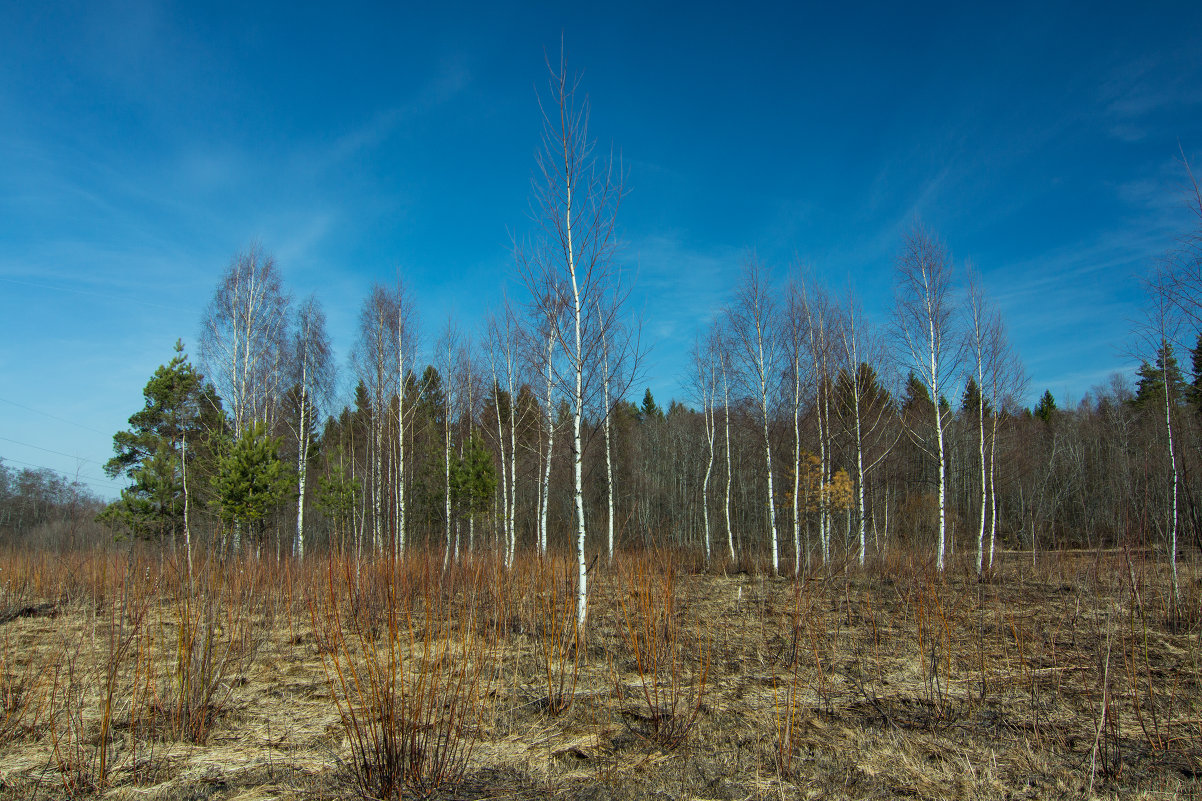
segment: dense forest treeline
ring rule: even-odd
[[[546,409],[545,366],[516,329],[514,343],[490,342],[478,349],[443,332],[443,362],[406,369],[402,392],[389,392],[397,377],[392,330],[374,339],[380,308],[397,309],[397,290],[378,288],[364,305],[364,332],[351,367],[359,377],[353,402],[324,415],[333,365],[304,365],[304,348],[329,356],[315,302],[291,311],[281,293],[275,312],[292,315],[276,337],[248,345],[275,352],[254,355],[263,370],[229,396],[260,399],[240,425],[236,408],[193,364],[182,348],[151,377],[128,429],[117,434],[108,473],[127,477],[130,486],[99,515],[109,533],[183,548],[188,537],[228,551],[243,546],[290,554],[302,549],[382,550],[416,546],[450,549],[541,549],[573,547],[569,404],[553,393]],[[767,428],[776,485],[770,510],[757,384],[738,353],[733,316],[719,321],[698,350],[697,398],[661,407],[648,389],[638,405],[619,397],[605,410],[594,406],[584,420],[586,521],[591,549],[607,549],[609,476],[617,547],[670,546],[769,562],[771,514],[777,515],[781,567],[858,557],[861,522],[869,556],[897,546],[933,553],[938,527],[935,413],[929,389],[915,372],[889,382],[896,359],[884,351],[853,369],[840,346],[851,317],[837,312],[834,299],[821,297],[823,320],[788,318],[803,306],[782,308],[764,340],[781,358],[768,383]],[[1066,410],[1048,392],[1032,410],[1019,407],[1013,394],[983,393],[973,370],[962,369],[938,403],[945,442],[948,552],[975,554],[981,518],[981,407],[986,425],[986,516],[1001,548],[1166,547],[1171,525],[1173,472],[1167,459],[1166,392],[1178,445],[1179,520],[1187,542],[1197,545],[1202,413],[1202,340],[1197,340],[1184,370],[1170,342],[1139,367],[1135,386],[1119,374]],[[49,472],[0,466],[0,524],[7,540],[78,544],[78,526],[101,510],[96,496]],[[795,327],[824,329],[828,351],[804,352],[798,406],[788,344],[778,340]],[[260,280],[279,289],[274,262],[254,251],[236,259],[224,282]],[[743,282],[765,280],[752,270]]]
[[[301,557],[315,549],[367,554],[398,553],[411,546],[445,549],[448,561],[468,551],[575,550],[583,587],[587,558],[629,546],[690,549],[706,560],[751,561],[780,574],[843,561],[866,561],[893,547],[928,555],[939,570],[953,557],[985,573],[1002,549],[1149,547],[1167,555],[1199,543],[1202,466],[1202,263],[1196,232],[1158,262],[1147,284],[1149,315],[1131,350],[1144,354],[1134,385],[1118,374],[1070,408],[1059,408],[1049,392],[1032,409],[1022,408],[1027,386],[1001,317],[972,272],[956,266],[938,235],[916,226],[897,246],[894,310],[886,326],[873,327],[852,292],[833,293],[800,267],[779,279],[752,258],[742,265],[727,304],[696,337],[689,397],[661,406],[648,390],[633,404],[641,354],[638,324],[627,312],[614,235],[622,176],[595,159],[573,82],[554,72],[533,204],[540,227],[516,249],[516,273],[526,288],[527,305],[501,307],[474,338],[454,325],[424,329],[404,281],[373,286],[361,306],[358,338],[349,364],[335,366],[319,299],[294,302],[272,257],[255,246],[233,258],[204,315],[196,364],[181,345],[144,387],[145,405],[114,438],[115,454],[105,469],[129,484],[97,517],[107,536],[150,540],[183,553],[256,551]],[[76,521],[94,516],[97,499],[49,475],[0,469],[0,530],[9,542],[78,543]],[[338,386],[355,386],[352,399],[334,398]]]

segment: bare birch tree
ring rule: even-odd
[[[958,371],[963,349],[956,323],[956,310],[953,295],[953,264],[944,244],[921,227],[915,227],[906,237],[897,265],[895,326],[911,367],[930,393],[936,444],[938,519],[936,554],[936,567],[941,573],[945,566],[946,536],[946,487],[945,418],[941,395]]]
[[[850,417],[850,436],[855,456],[855,500],[858,523],[859,564],[863,567],[866,557],[866,489],[869,475],[883,463],[902,435],[901,427],[893,425],[893,403],[872,365],[886,363],[882,341],[863,317],[854,293],[849,288],[839,330],[845,368],[844,390],[836,393],[845,417]]]
[[[706,467],[702,484],[702,505],[705,561],[708,566],[711,560],[712,546],[711,527],[709,513],[709,487],[714,465],[718,398],[721,351],[721,335],[718,323],[712,322],[704,337],[695,343],[693,353],[695,372],[693,380],[697,398],[702,408],[705,429],[706,447]]]
[[[453,381],[452,374],[456,368],[456,353],[459,337],[458,331],[452,320],[448,319],[444,332],[435,347],[435,363],[444,377],[443,406],[443,448],[444,510],[444,569],[448,565],[452,555],[458,556],[457,548],[453,547],[452,536],[452,499],[451,466],[453,411],[457,405],[454,395],[459,389],[458,382]]]
[[[320,419],[320,412],[333,387],[333,366],[329,341],[325,329],[325,316],[315,295],[310,295],[299,308],[294,333],[291,364],[297,403],[295,432],[298,446],[297,469],[297,521],[292,555],[303,560],[305,545],[304,513],[310,445],[312,440],[312,429]]]
[[[517,450],[516,434],[518,423],[517,397],[520,380],[518,373],[520,366],[518,350],[521,336],[516,318],[510,305],[506,301],[499,321],[495,316],[489,320],[489,354],[495,393],[499,449],[501,461],[503,526],[505,545],[503,549],[506,565],[512,567],[516,552]],[[508,398],[508,409],[503,422],[500,400],[502,381]]]
[[[555,319],[554,334],[562,359],[559,381],[572,411],[573,503],[576,521],[578,621],[582,630],[587,616],[587,574],[583,471],[583,417],[595,387],[600,344],[597,326],[607,324],[621,304],[614,297],[616,281],[614,267],[616,213],[622,195],[621,170],[615,170],[611,159],[599,164],[588,131],[588,102],[577,98],[578,83],[561,59],[558,68],[551,67],[549,102],[540,103],[543,116],[542,147],[538,155],[532,207],[541,234],[533,248],[517,252],[517,265],[535,306],[534,317]],[[553,315],[546,304],[563,311]]]
[[[253,244],[248,250],[237,255],[226,270],[204,316],[200,341],[201,362],[226,404],[233,426],[233,435],[236,440],[256,421],[272,426],[280,397],[287,339],[290,299],[283,289],[281,276],[273,258]],[[239,549],[241,528],[235,523],[233,549]]]
[[[766,503],[773,574],[779,576],[779,548],[773,480],[773,464],[769,428],[771,417],[770,403],[776,379],[779,356],[776,307],[772,297],[773,291],[763,268],[753,259],[745,265],[742,278],[732,306],[728,311],[729,325],[740,361],[742,380],[749,392],[754,394],[762,436],[766,471]]]
[[[800,577],[802,568],[802,551],[801,522],[805,509],[802,503],[802,481],[805,452],[802,447],[801,422],[803,403],[803,389],[807,387],[812,374],[805,363],[809,334],[809,316],[806,312],[805,287],[795,278],[789,281],[786,291],[786,311],[782,326],[782,341],[788,363],[786,378],[789,384],[789,393],[793,446],[791,506],[794,553],[794,575]]]
[[[399,317],[397,293],[377,283],[372,287],[361,311],[359,337],[354,357],[356,370],[368,396],[371,413],[371,434],[368,441],[369,491],[364,493],[365,504],[369,496],[372,513],[372,547],[377,554],[383,547],[385,538],[385,478],[384,461],[390,404],[393,391],[398,386],[397,365],[393,352],[397,339],[396,323]]]
[[[986,450],[986,377],[994,372],[996,368],[990,361],[998,354],[993,345],[1000,333],[1000,317],[985,298],[979,275],[969,266],[967,270],[968,278],[967,293],[968,315],[967,344],[977,387],[975,419],[978,436],[978,460],[980,475],[976,570],[979,575],[983,574],[985,567],[985,535],[987,524],[988,489],[989,483]]]
[[[393,543],[393,554],[398,557],[403,554],[406,544],[406,500],[407,479],[405,471],[406,441],[407,425],[414,409],[406,403],[406,390],[409,384],[408,378],[414,371],[418,341],[418,319],[416,309],[406,287],[398,277],[395,283],[393,309],[395,317],[393,334],[395,347],[397,415],[396,465],[394,491],[396,530]]]
[[[800,316],[798,332],[805,335],[804,344],[807,348],[812,366],[813,385],[815,394],[815,415],[817,422],[819,451],[818,456],[818,486],[820,493],[830,482],[832,476],[833,440],[831,428],[831,400],[833,352],[834,338],[832,334],[836,316],[826,293],[811,285],[802,284],[796,296],[797,307],[795,311]],[[819,534],[821,558],[824,565],[830,562],[831,519],[829,505],[824,502],[819,502]],[[797,464],[800,473],[801,464],[800,459]]]

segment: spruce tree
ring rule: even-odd
[[[1035,407],[1032,412],[1033,416],[1041,420],[1045,423],[1049,423],[1054,415],[1057,411],[1057,406],[1053,396],[1049,390],[1045,390],[1045,392]]]
[[[291,475],[279,456],[280,439],[269,436],[265,424],[253,422],[236,440],[224,442],[212,483],[216,496],[215,501],[225,521],[247,526],[252,535],[261,533],[262,521],[287,495],[291,487]]]

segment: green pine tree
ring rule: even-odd
[[[224,421],[221,405],[215,390],[190,363],[181,342],[177,340],[174,356],[169,363],[156,369],[143,391],[144,407],[129,418],[129,428],[114,435],[114,456],[103,466],[106,474],[114,478],[124,475],[130,482],[119,498],[102,512],[99,519],[121,534],[139,538],[174,541],[183,528],[184,496],[184,474],[183,455],[186,441],[189,468],[212,457],[206,446],[209,433],[222,430]]]

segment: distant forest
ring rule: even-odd
[[[832,292],[810,271],[772,272],[749,257],[732,283],[730,302],[697,334],[687,397],[666,404],[637,388],[643,345],[614,244],[620,177],[596,160],[569,83],[561,82],[546,120],[534,203],[543,225],[516,249],[516,270],[528,302],[500,308],[474,338],[452,323],[424,327],[403,281],[372,287],[361,307],[358,338],[349,364],[334,365],[319,299],[293,300],[271,255],[254,246],[233,258],[205,310],[196,363],[181,344],[145,384],[145,404],[116,435],[107,473],[129,484],[107,507],[74,483],[44,472],[0,467],[0,534],[7,543],[71,547],[88,538],[150,541],[180,552],[302,555],[329,550],[359,554],[399,553],[410,547],[444,549],[449,560],[469,551],[573,550],[580,562],[624,548],[682,548],[709,562],[728,561],[786,574],[831,564],[868,562],[889,549],[908,549],[943,569],[947,559],[987,572],[1001,551],[1130,546],[1176,555],[1184,545],[1202,546],[1202,198],[1186,166],[1200,225],[1149,270],[1146,321],[1132,336],[1132,352],[1142,354],[1134,384],[1118,374],[1067,409],[1046,392],[1033,408],[1023,408],[1028,384],[1001,317],[971,271],[955,265],[939,236],[916,225],[897,246],[894,311],[887,325],[872,327],[851,290]],[[337,369],[350,371],[353,398],[334,398]]]

